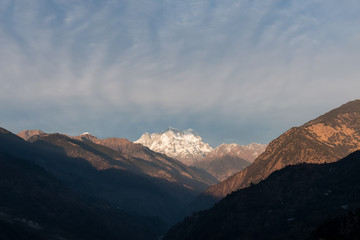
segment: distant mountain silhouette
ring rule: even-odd
[[[265,178],[275,171],[284,168],[285,166],[298,164],[303,162],[310,163],[315,163],[334,162],[344,157],[354,151],[360,149],[360,100],[356,100],[347,103],[299,127],[292,128],[270,143],[265,152],[258,157],[253,164],[222,182],[211,187],[202,194],[192,205],[192,209],[203,209],[208,207],[231,192],[248,186],[252,183],[257,183]]]
[[[326,224],[321,227],[316,227],[334,216],[345,214],[349,211],[354,211],[360,207],[360,151],[358,151],[337,162],[326,164],[302,164],[286,167],[273,173],[266,179],[259,183],[232,193],[213,206],[211,209],[195,213],[170,229],[163,239],[167,240],[204,239],[209,240],[213,239],[242,240],[260,239],[267,240],[291,239],[296,240],[308,239],[315,236],[330,236],[323,233],[329,230],[329,226],[336,226],[340,229],[352,230],[351,234],[355,234],[359,227],[351,226],[352,223],[358,223],[356,216],[348,218],[349,224],[345,225],[346,221],[339,220],[337,225]],[[340,233],[334,236],[346,236],[347,233]],[[340,238],[335,239],[358,239],[358,238]],[[320,238],[324,239],[333,239],[335,238]]]
[[[70,190],[58,179],[34,162],[42,161],[42,157],[50,153],[39,153],[28,143],[4,129],[0,129],[0,239],[26,240],[31,239],[129,239],[154,239],[156,235],[160,233],[165,226],[159,219],[139,216],[127,213],[104,201]]]

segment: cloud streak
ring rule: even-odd
[[[0,0],[0,72],[2,86],[0,90],[0,109],[4,112],[2,123],[12,131],[19,131],[25,128],[41,128],[48,131],[59,131],[71,133],[80,133],[85,130],[93,132],[101,137],[118,136],[135,140],[144,131],[156,131],[171,126],[196,129],[207,140],[214,145],[227,141],[246,143],[254,141],[266,143],[291,126],[303,123],[311,118],[358,96],[360,70],[358,70],[360,30],[360,4],[356,1],[291,1],[269,0],[195,1],[137,1],[123,0],[85,1],[81,0],[15,1]],[[26,116],[28,121],[19,121],[19,116]]]

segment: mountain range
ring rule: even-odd
[[[213,185],[218,181],[222,181],[243,169],[251,164],[257,156],[261,154],[266,149],[267,145],[252,143],[248,145],[230,144],[222,144],[214,149],[210,147],[208,143],[203,142],[201,138],[193,129],[183,130],[170,127],[166,130],[159,133],[144,133],[139,140],[136,140],[133,145],[129,140],[121,138],[114,138],[99,139],[87,132],[78,136],[68,137],[83,141],[88,141],[108,147],[112,149],[134,157],[144,158],[148,159],[154,157],[153,152],[150,157],[145,147],[149,148],[154,152],[160,153],[177,160],[190,167],[195,171],[207,175],[206,177],[212,179],[206,183]],[[41,130],[25,130],[16,134],[26,140],[30,139],[34,136],[38,137],[49,135]],[[214,178],[209,177],[210,174]]]
[[[359,174],[360,164],[360,99],[347,103],[298,127],[292,128],[266,146],[259,144],[243,146],[235,144],[223,144],[213,149],[192,130],[180,130],[171,128],[161,133],[143,135],[153,149],[156,145],[179,154],[179,160],[169,156],[159,148],[157,152],[142,144],[119,138],[100,139],[88,133],[72,137],[57,133],[46,133],[39,130],[25,130],[16,135],[0,127],[0,239],[155,239],[164,233],[167,227],[182,218],[185,212],[208,208],[218,201],[213,207],[208,210],[194,213],[170,229],[163,239],[328,239],[332,235],[340,239],[354,239],[359,229],[355,224],[359,222],[360,196]]]
[[[61,155],[58,160],[37,161],[37,163],[64,182],[67,186],[76,191],[83,191],[92,196],[97,196],[117,206],[122,209],[148,216],[158,216],[167,222],[172,222],[182,213],[181,209],[198,194],[217,181],[212,176],[188,167],[180,162],[165,155],[154,152],[139,144],[135,144],[125,139],[114,138],[101,140],[89,134],[72,137],[60,134],[50,134],[42,133],[38,135],[34,135],[28,138],[28,142],[44,151],[56,151]],[[18,133],[20,137],[24,133]]]
[[[184,130],[180,130],[175,128],[169,127],[167,130],[159,133],[145,133],[134,143],[140,143],[145,146],[154,151],[159,152],[165,154],[170,157],[177,159],[185,164],[189,166],[190,165],[197,160],[204,157],[208,153],[209,153],[214,149],[207,144],[203,142],[201,137],[192,129]]]
[[[223,180],[251,164],[257,156],[261,154],[265,149],[267,145],[265,145],[254,143],[248,145],[230,144],[222,144],[214,149],[207,144],[202,139],[193,129],[183,130],[170,127],[166,130],[158,133],[145,133],[134,143],[140,143],[145,146],[154,151],[165,154],[180,161],[186,165],[201,169],[211,174],[220,181]]]

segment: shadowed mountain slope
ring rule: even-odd
[[[204,170],[209,173],[215,177],[220,181],[224,180],[243,169],[249,166],[251,163],[239,157],[226,155],[225,156],[213,157],[215,158],[210,157],[206,157],[200,161],[197,161],[197,162],[193,164],[193,167],[199,168]]]
[[[37,154],[30,144],[17,137],[4,129],[0,129],[0,239],[7,239],[98,239],[102,238],[111,239],[154,239],[163,225],[158,219],[133,215],[120,210],[104,201],[83,195],[70,190],[51,174],[35,163],[36,159],[40,160],[41,156]]]
[[[182,163],[172,158],[160,153],[153,151],[139,143],[134,143],[126,139],[112,137],[114,138],[99,139],[89,134],[82,134],[82,135],[71,138],[81,140],[87,142],[87,141],[105,146],[114,150],[121,153],[126,159],[131,158],[141,159],[146,160],[149,162],[153,162],[160,165],[165,165],[170,166],[170,168],[176,169],[178,172],[185,176],[208,185],[212,185],[218,182],[216,179],[208,175],[204,175],[200,172],[186,166]],[[177,179],[169,179],[173,181]],[[142,171],[146,171],[145,169]]]
[[[233,191],[249,186],[252,183],[257,183],[268,176],[273,172],[283,168],[288,165],[293,165],[305,162],[308,163],[316,163],[333,162],[344,157],[354,151],[360,149],[360,99],[347,103],[299,127],[292,128],[270,143],[264,153],[259,156],[253,164],[222,182],[211,187],[193,203],[193,208],[198,209],[203,209],[209,207],[215,202]]]
[[[303,164],[287,167],[273,173],[266,179],[257,184],[230,194],[210,209],[196,213],[171,228],[164,238],[166,240],[204,239],[208,240],[215,239],[248,239],[295,239],[307,239],[317,226],[330,217],[360,208],[360,150],[339,161],[327,164]]]
[[[128,211],[150,216],[158,216],[169,222],[175,221],[183,213],[182,209],[198,194],[210,185],[201,181],[204,179],[195,171],[175,160],[154,152],[144,147],[122,139],[114,139],[123,143],[122,152],[114,150],[108,147],[94,143],[88,139],[78,140],[59,134],[47,134],[45,135],[33,135],[22,148],[27,150],[29,156],[35,151],[31,159],[58,178],[68,187],[78,192],[82,192],[95,197],[105,199],[120,208]],[[137,148],[141,149],[146,153],[140,153]],[[146,157],[141,158],[141,155],[147,153]],[[15,141],[23,140],[19,138]]]
[[[341,214],[335,217],[328,219],[317,227],[316,230],[312,232],[310,240],[316,240],[320,239],[325,240],[356,240],[360,239],[360,208],[355,211],[350,211],[345,214]]]

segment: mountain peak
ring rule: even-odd
[[[70,138],[76,139],[79,140],[85,140],[93,142],[99,139],[97,137],[92,135],[88,132],[84,132],[84,133],[78,136],[71,136]]]
[[[334,109],[320,116],[313,120],[312,120],[305,124],[305,126],[308,126],[320,123],[324,123],[326,122],[330,123],[340,116],[349,116],[349,114],[360,113],[360,99],[358,99],[346,103],[337,108]]]
[[[20,132],[17,135],[27,141],[32,137],[35,136],[41,136],[46,135],[46,133],[40,130],[24,130]]]
[[[135,143],[140,143],[154,151],[162,153],[179,160],[188,165],[190,165],[192,162],[205,156],[205,155],[213,150],[208,143],[204,143],[201,138],[194,130],[190,128],[186,130],[177,129],[170,126],[168,129],[162,132],[158,133],[146,133],[141,136]]]

